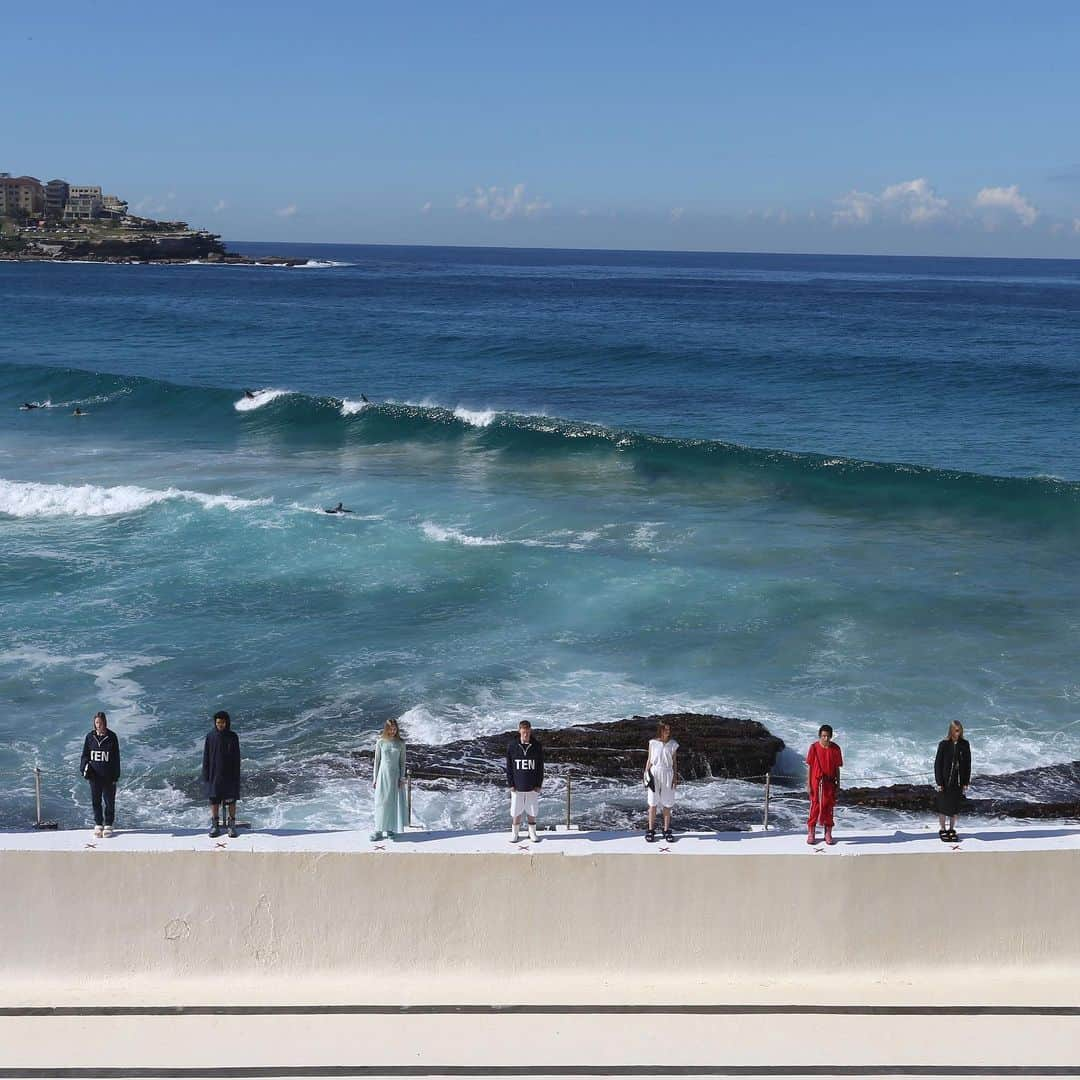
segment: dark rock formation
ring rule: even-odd
[[[596,779],[617,779],[640,785],[648,740],[653,737],[661,719],[671,724],[674,739],[680,742],[679,771],[682,779],[735,778],[761,778],[770,768],[785,744],[756,721],[700,714],[689,713],[642,717],[549,730],[533,729],[545,748],[546,770],[552,775]],[[504,784],[505,749],[516,730],[432,747],[409,742],[409,768],[416,780],[462,780],[467,782]],[[358,769],[369,769],[373,752],[366,750],[353,754]]]
[[[970,790],[977,796],[966,799],[961,813],[975,816],[1041,819],[1056,819],[1080,816],[1080,760],[1005,774],[973,776]],[[934,786],[902,784],[875,788],[841,788],[838,799],[841,804],[917,813],[934,813]]]

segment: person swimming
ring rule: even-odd
[[[344,514],[354,512],[350,509],[344,508],[343,503],[339,502],[336,507],[323,509],[326,514]]]

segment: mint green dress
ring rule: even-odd
[[[376,833],[398,834],[406,831],[407,815],[405,789],[399,786],[399,781],[404,781],[406,773],[406,748],[403,740],[380,737],[376,742],[374,765],[375,794],[374,799],[374,829]]]

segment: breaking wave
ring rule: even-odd
[[[458,451],[496,453],[509,463],[606,462],[644,486],[675,485],[701,498],[724,498],[741,493],[810,503],[826,511],[902,516],[943,514],[982,517],[1073,528],[1080,526],[1080,482],[1043,476],[1012,477],[746,446],[720,440],[676,438],[549,416],[426,403],[366,402],[359,397],[316,396],[280,388],[265,388],[237,400],[234,391],[176,385],[151,379],[115,377],[68,370],[0,364],[0,391],[15,401],[99,401],[101,415],[122,409],[126,424],[141,420],[167,435],[169,425],[215,422],[227,434],[229,413],[244,431],[317,445],[337,446],[346,441],[371,446],[406,442],[443,445],[448,454]]]
[[[116,516],[136,513],[160,503],[175,501],[193,502],[207,509],[223,509],[235,511],[266,504],[271,500],[249,500],[226,494],[209,494],[173,488],[157,490],[128,485],[105,487],[90,485],[71,486],[59,484],[15,482],[0,478],[0,515],[18,518],[72,517],[87,518]]]

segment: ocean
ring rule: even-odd
[[[656,712],[707,711],[759,719],[801,754],[822,721],[834,725],[850,782],[926,779],[949,720],[965,723],[978,775],[1080,759],[1080,262],[590,252],[304,245],[305,268],[0,263],[0,827],[32,821],[33,766],[41,767],[46,815],[70,827],[89,820],[77,757],[94,711],[104,708],[123,743],[121,826],[200,826],[207,817],[197,781],[203,737],[217,708],[231,711],[246,761],[242,815],[258,827],[336,829],[370,823],[371,784],[352,761],[392,716],[413,741],[436,744],[509,729],[526,717],[540,730]],[[417,786],[413,813],[432,829],[504,824],[504,791],[442,784]],[[596,781],[574,794],[579,819],[634,824],[642,817],[642,791]],[[684,785],[684,806],[759,813],[759,786],[717,780]],[[565,792],[551,784],[541,814],[560,819]],[[241,253],[296,253],[287,245],[234,245]],[[352,514],[325,515],[340,500]]]

